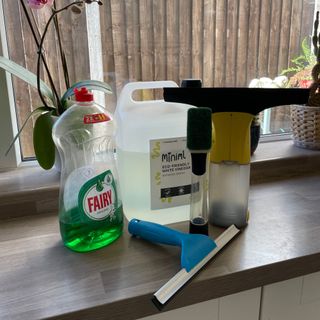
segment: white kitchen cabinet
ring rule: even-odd
[[[320,320],[320,272],[280,282],[263,287],[261,309],[261,320]]]
[[[250,320],[259,319],[260,302],[261,288],[254,289],[245,291],[235,294],[223,297],[219,299],[219,320]]]
[[[143,318],[142,320],[193,320],[197,319],[202,320],[259,320],[260,293],[262,289],[257,288],[255,289],[246,291],[216,299],[211,300],[193,305],[178,309]]]
[[[141,320],[193,320],[197,319],[206,320],[219,320],[219,299],[215,299],[204,302],[174,310],[147,317],[140,319]]]
[[[141,319],[139,320],[192,320],[196,319],[203,320],[298,320],[320,320],[320,272],[312,274],[264,286],[263,288],[258,288],[246,291],[193,305],[175,310],[162,313]]]

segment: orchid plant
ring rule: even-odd
[[[316,58],[312,51],[312,49],[308,43],[308,39],[307,37],[303,39],[301,46],[302,54],[295,58],[291,60],[292,64],[289,68],[282,71],[280,75],[290,75],[289,80],[287,84],[287,87],[309,88],[312,82],[311,71],[316,62]]]
[[[53,116],[60,116],[68,107],[71,103],[71,99],[74,94],[74,89],[84,86],[92,90],[98,90],[108,94],[112,93],[111,87],[107,84],[103,82],[94,80],[83,80],[74,84],[70,84],[67,62],[63,47],[59,25],[58,17],[61,12],[70,9],[76,14],[81,14],[84,5],[95,3],[102,6],[101,0],[76,0],[61,8],[57,8],[56,0],[19,0],[23,11],[27,19],[32,35],[37,47],[37,69],[35,74],[7,58],[0,56],[0,67],[13,75],[18,77],[37,89],[42,105],[36,108],[30,113],[7,150],[7,154],[21,133],[27,123],[32,117],[37,116],[34,126],[33,137],[33,143],[36,157],[41,167],[45,169],[49,169],[53,166],[55,159],[55,147],[52,138]],[[60,95],[53,80],[45,55],[44,48],[44,41],[49,27],[53,23],[56,32],[64,78],[66,88],[66,92]],[[44,28],[42,34],[34,22],[33,10],[39,10],[49,6],[51,10],[51,14]],[[40,79],[41,67],[43,66],[48,79],[49,85]]]

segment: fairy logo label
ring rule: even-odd
[[[85,215],[89,218],[95,220],[103,220],[108,217],[112,218],[114,214],[117,207],[117,197],[115,189],[114,180],[111,171],[107,171],[91,179],[84,184],[80,190],[79,195],[79,206]]]

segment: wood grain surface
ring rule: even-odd
[[[74,253],[63,247],[60,239],[57,216],[48,214],[31,216],[17,219],[1,220],[0,229],[0,319],[42,319],[47,318],[62,319],[136,319],[159,312],[151,302],[152,294],[179,270],[180,252],[176,247],[156,245],[129,236],[125,226],[123,236],[113,244],[97,251],[85,254]],[[164,310],[169,310],[306,274],[320,270],[320,174],[314,174],[273,182],[252,185],[250,196],[250,208],[251,216],[249,226],[173,298]],[[224,230],[212,227],[209,234],[214,238]],[[180,230],[187,230],[187,223],[181,223],[172,226]]]

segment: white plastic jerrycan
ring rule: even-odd
[[[135,218],[163,224],[167,224],[185,220],[189,220],[189,211],[191,184],[191,161],[190,154],[186,147],[187,110],[193,106],[177,103],[169,103],[162,100],[137,101],[133,99],[133,92],[137,90],[153,89],[167,87],[177,87],[177,83],[170,81],[158,81],[154,82],[135,82],[127,84],[121,92],[117,105],[115,115],[117,126],[116,141],[118,168],[124,209],[124,213],[128,220]]]

